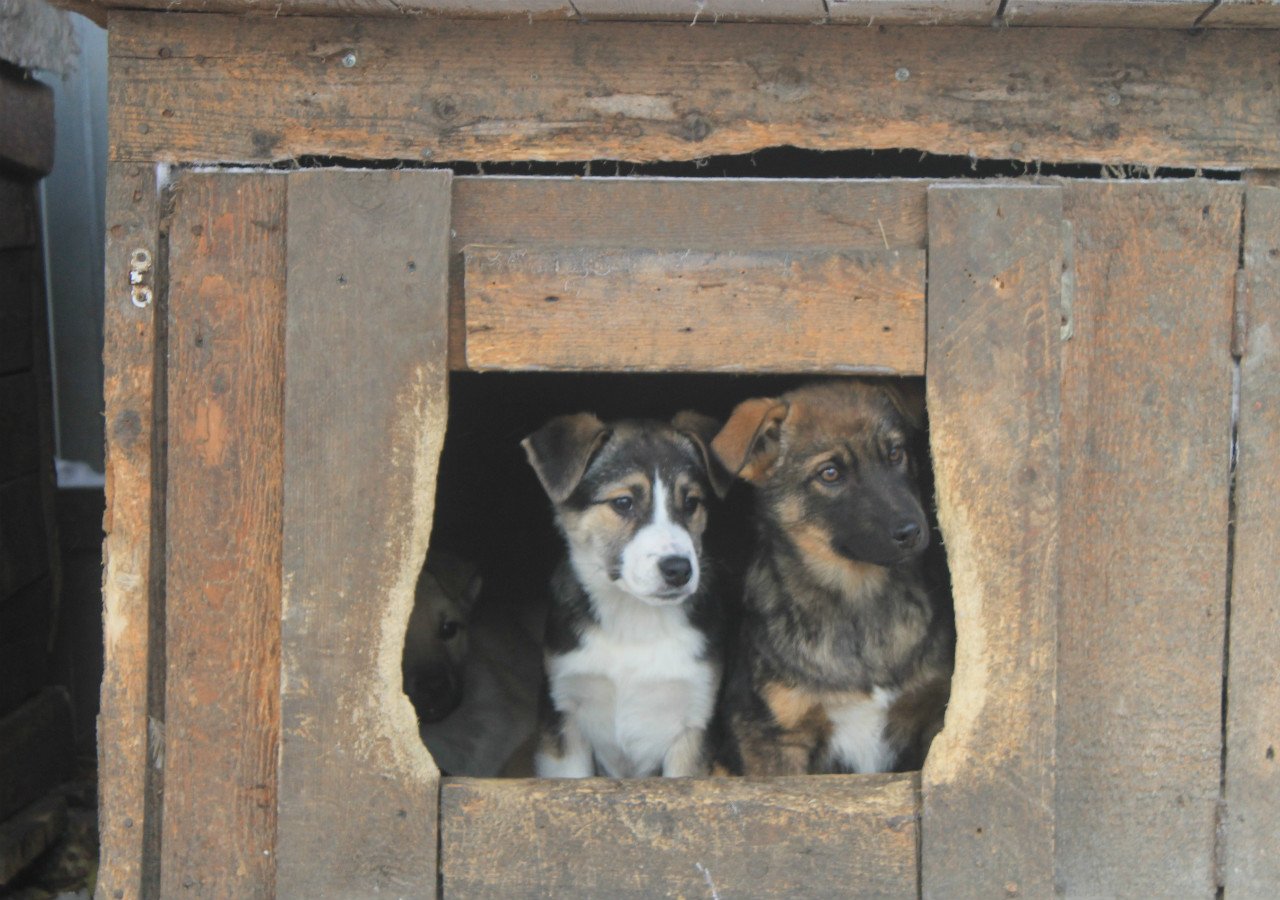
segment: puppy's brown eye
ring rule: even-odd
[[[622,515],[628,514],[634,508],[634,502],[632,497],[628,496],[619,496],[608,501],[611,507],[618,513]]]
[[[906,450],[900,445],[893,445],[889,450],[887,456],[888,462],[894,465],[901,464],[906,458]]]
[[[818,476],[824,483],[833,484],[839,482],[843,476],[843,474],[839,467],[832,463],[828,463],[820,468],[818,472]]]
[[[460,629],[459,623],[451,620],[447,620],[441,623],[438,634],[441,640],[448,641],[456,637]]]
[[[684,512],[691,515],[696,512],[702,503],[702,499],[698,496],[694,495],[689,495],[684,498],[683,506]]]

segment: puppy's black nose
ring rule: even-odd
[[[905,549],[910,549],[915,547],[919,543],[921,535],[921,528],[917,523],[911,522],[898,526],[893,532],[893,538],[899,545]]]
[[[658,567],[668,585],[672,587],[679,587],[688,583],[692,574],[692,563],[687,557],[674,555],[661,558],[658,562]]]

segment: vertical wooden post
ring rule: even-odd
[[[152,642],[163,642],[153,629],[153,612],[163,574],[163,532],[154,512],[163,505],[163,486],[153,466],[164,438],[157,428],[156,379],[163,380],[163,356],[157,353],[157,335],[162,325],[157,285],[150,306],[138,307],[132,303],[127,267],[134,249],[146,250],[158,268],[159,250],[157,185],[153,166],[112,162],[108,169],[106,203],[106,288],[104,322],[104,357],[106,504],[104,519],[104,673],[98,729],[101,849],[98,886],[99,897],[131,900],[154,893],[159,885],[143,877],[147,857],[158,867],[157,846],[143,835],[157,836],[159,810],[148,805],[159,774],[148,751],[149,703],[158,702],[151,676],[158,664]]]
[[[929,264],[927,392],[940,524],[947,544],[958,630],[956,670],[945,729],[935,742],[923,772],[922,890],[925,897],[1049,896],[1053,893],[1056,604],[1058,585],[1060,304],[1063,262],[1062,193],[1055,187],[957,185],[931,187],[929,194]]]
[[[271,897],[273,889],[279,711],[282,473],[282,438],[285,176],[273,174],[185,174],[177,181],[170,237],[166,619],[164,798],[160,891],[162,897]]]
[[[1280,884],[1280,719],[1280,681],[1276,676],[1276,660],[1280,652],[1280,512],[1276,497],[1280,492],[1280,301],[1280,188],[1250,185],[1246,198],[1244,270],[1237,294],[1246,328],[1241,365],[1235,505],[1235,544],[1231,606],[1226,747],[1223,878],[1227,898],[1265,896]]]
[[[290,175],[288,305],[286,340],[284,543],[283,707],[278,894],[282,898],[398,896],[435,896],[437,875],[438,771],[418,738],[415,715],[401,688],[400,658],[417,575],[425,557],[432,519],[436,471],[447,415],[447,302],[451,172],[314,172]]]

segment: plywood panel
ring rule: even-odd
[[[1241,364],[1235,506],[1235,534],[1227,695],[1226,797],[1223,877],[1227,898],[1265,896],[1280,883],[1280,748],[1280,684],[1274,667],[1280,642],[1280,513],[1275,499],[1280,492],[1280,306],[1280,188],[1250,186],[1247,193],[1244,254],[1248,332]]]
[[[38,273],[36,252],[32,249],[0,250],[0,375],[31,369],[33,361],[33,300],[36,295]]]
[[[162,702],[164,534],[163,469],[155,460],[163,441],[163,399],[157,404],[156,392],[164,383],[163,319],[155,302],[145,309],[132,305],[126,272],[132,250],[142,248],[159,260],[159,214],[155,173],[151,167],[112,163],[108,167],[106,198],[106,295],[104,299],[104,365],[106,506],[104,516],[104,671],[98,732],[100,862],[98,884],[105,895],[138,898],[158,887],[158,774],[148,751],[149,717]]]
[[[0,598],[0,716],[7,714],[27,700],[46,684],[53,607],[52,580],[46,577],[8,597]]]
[[[19,70],[7,69],[0,73],[0,122],[7,123],[0,131],[0,164],[41,176],[51,171],[53,163],[54,143],[53,92],[49,86],[21,75]]]
[[[417,576],[424,561],[432,519],[435,477],[447,416],[447,296],[450,172],[315,172],[290,175],[285,409],[283,754],[281,763],[278,893],[286,897],[367,897],[383,893],[433,897],[436,888],[438,771],[418,736],[415,713],[402,691],[400,659]]]
[[[1232,373],[1230,333],[1234,275],[1240,251],[1241,188],[1219,183],[1076,183],[1068,185],[1066,212],[1075,229],[1075,336],[1064,347],[1062,449],[1064,479],[1062,588],[1059,624],[1057,833],[1059,889],[1069,896],[1213,896],[1215,823],[1220,778],[1222,663],[1226,581]]]
[[[1060,310],[1063,263],[1062,192],[1056,187],[958,185],[932,187],[929,194],[929,298],[927,392],[939,522],[947,547],[957,624],[956,668],[944,729],[934,742],[922,775],[923,804],[921,873],[923,897],[1052,896],[1054,841],[1054,675],[1056,667],[1059,518]]]
[[[39,425],[35,379],[30,372],[0,376],[0,437],[0,484],[21,475],[35,473],[39,466]]]
[[[29,183],[13,178],[0,176],[0,250],[5,250],[9,248],[35,246],[35,224],[34,189]]]
[[[848,895],[909,898],[918,896],[917,859],[918,778],[912,775],[802,777],[775,779],[521,780],[446,779],[441,798],[443,892],[445,897],[766,897],[822,898]]]
[[[40,474],[29,474],[0,485],[0,598],[6,598],[49,573],[50,563],[47,527]]]
[[[284,345],[285,177],[272,175],[184,174],[177,186],[170,245],[167,518],[165,733],[161,896],[270,897],[274,888],[279,707]]]
[[[367,159],[480,160],[694,159],[784,145],[818,149],[897,148],[1001,158],[1243,168],[1280,162],[1280,91],[1273,90],[1280,44],[1265,34],[1069,29],[838,29],[750,24],[704,29],[665,25],[493,22],[269,19],[123,13],[112,23],[110,52],[111,154],[113,159],[258,162],[318,154]]]
[[[870,372],[914,375],[923,374],[925,263],[923,251],[889,250],[835,253],[666,252],[569,248],[557,250],[473,246],[466,249],[467,363],[471,369],[534,369],[647,371]]]

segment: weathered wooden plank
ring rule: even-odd
[[[0,176],[0,251],[6,250],[16,247],[30,247],[36,244],[34,189],[29,183],[12,178]]]
[[[0,165],[16,168],[37,175],[47,175],[53,166],[54,144],[53,92],[50,87],[33,79],[21,77],[7,71],[0,74],[0,121],[6,124],[0,131]]]
[[[159,265],[159,214],[155,173],[151,167],[109,163],[106,188],[106,294],[104,300],[104,365],[106,506],[103,521],[104,672],[98,730],[100,864],[98,882],[104,897],[141,898],[158,890],[158,773],[149,756],[150,714],[162,715],[164,534],[163,467],[155,461],[163,441],[163,398],[158,405],[156,393],[164,387],[163,317],[157,314],[159,299],[142,309],[131,302],[127,266],[133,249],[145,249]]]
[[[29,474],[0,485],[0,598],[8,597],[49,573],[50,560],[47,541],[48,523],[45,518],[40,474]]]
[[[37,256],[33,249],[0,250],[0,375],[30,369],[33,361],[33,298],[36,292]]]
[[[839,253],[647,251],[568,248],[557,250],[472,246],[465,250],[467,357],[468,368],[645,371],[867,372],[920,375],[924,367],[925,259],[923,251],[887,250]]]
[[[1005,21],[1011,26],[1069,26],[1143,28],[1191,28],[1215,5],[1211,0],[1008,0],[1003,15]]]
[[[900,180],[681,179],[614,179],[466,177],[454,180],[450,316],[450,364],[453,369],[466,368],[464,293],[462,250],[468,244],[508,244],[543,249],[566,246],[609,248],[630,246],[659,251],[802,251],[905,248],[925,247],[925,182]]]
[[[909,898],[918,896],[917,854],[918,776],[912,774],[769,779],[561,780],[498,781],[445,779],[441,799],[441,843],[443,890],[446,897],[600,897],[633,898],[697,896],[828,897],[848,895]]]
[[[50,686],[0,721],[0,821],[36,800],[70,776],[73,748],[70,702],[64,689]]]
[[[677,21],[692,25],[716,23],[722,21],[804,21],[815,23],[824,21],[828,16],[822,0],[574,0],[573,7],[580,17],[589,21],[600,20],[662,20]]]
[[[168,398],[165,737],[161,896],[270,897],[274,887],[279,709],[284,346],[285,177],[272,175],[185,174],[177,184],[170,243]]]
[[[935,2],[924,0],[827,0],[829,20],[834,23],[852,23],[868,25],[990,25],[1000,9],[1000,0],[953,0],[949,2]]]
[[[35,473],[39,467],[39,441],[36,388],[34,378],[30,372],[0,376],[0,437],[0,484],[22,475]]]
[[[253,162],[319,154],[386,159],[483,160],[690,159],[787,144],[818,149],[911,147],[929,152],[1029,159],[1226,167],[1273,166],[1280,160],[1280,93],[1280,45],[1266,34],[1068,29],[835,29],[749,24],[703,29],[662,25],[493,22],[482,27],[460,21],[304,20],[120,13],[111,30],[111,153],[113,159]]]
[[[925,897],[1051,896],[1053,892],[1054,820],[1054,681],[1057,635],[1061,281],[1063,268],[1062,193],[1056,186],[934,186],[929,193],[929,295],[927,392],[939,522],[946,541],[958,629],[955,675],[944,729],[933,744],[923,772],[922,890]]]
[[[1225,0],[1219,3],[1206,15],[1202,25],[1209,27],[1272,28],[1280,27],[1280,3],[1275,0]]]
[[[46,682],[53,601],[51,580],[46,577],[8,597],[0,598],[0,716],[11,712],[35,694]]]
[[[417,577],[425,557],[434,507],[434,483],[447,415],[447,308],[450,172],[316,172],[290,175],[285,417],[283,749],[279,805],[278,890],[281,897],[431,895],[436,891],[438,771],[418,736],[415,713],[402,691],[400,660]]]
[[[1066,188],[1066,213],[1075,231],[1074,337],[1064,346],[1062,439],[1063,485],[1062,582],[1059,616],[1057,818],[1058,888],[1068,896],[1213,896],[1215,816],[1219,797],[1231,394],[1230,332],[1233,284],[1240,243],[1241,189],[1214,182],[1153,183],[1072,182]]]
[[[1280,881],[1280,765],[1275,758],[1280,744],[1280,684],[1274,674],[1280,630],[1280,514],[1276,501],[1280,487],[1280,366],[1280,188],[1250,186],[1246,199],[1244,276],[1247,280],[1247,339],[1241,366],[1235,501],[1235,537],[1229,631],[1227,701],[1226,794],[1223,881],[1228,898],[1268,895]]]

